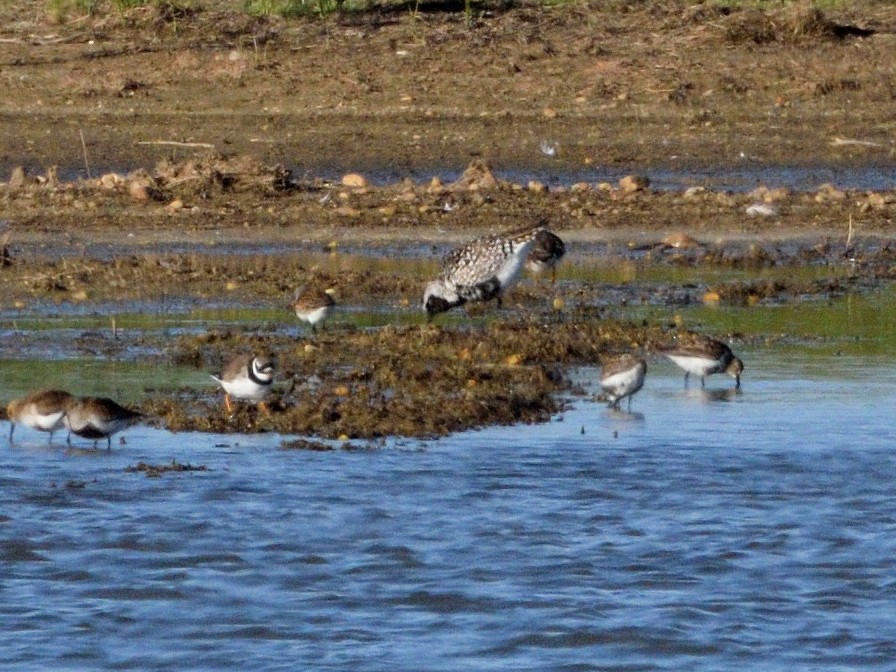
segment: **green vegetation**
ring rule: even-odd
[[[743,307],[719,306],[696,306],[677,309],[638,309],[638,314],[646,318],[680,322],[685,327],[709,333],[739,335],[805,343],[820,354],[847,354],[863,356],[896,355],[896,297],[887,289],[869,295],[853,294],[830,300],[796,301],[782,305]]]

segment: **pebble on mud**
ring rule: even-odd
[[[8,184],[10,189],[18,189],[25,186],[28,181],[28,178],[25,170],[23,166],[16,166],[12,170]]]
[[[619,188],[625,193],[632,193],[645,190],[649,187],[650,181],[648,177],[636,175],[626,175],[619,180]]]
[[[815,201],[821,203],[836,201],[843,201],[846,197],[846,193],[830,183],[823,183],[817,190]]]
[[[681,232],[674,232],[669,234],[662,239],[662,244],[677,249],[693,249],[702,246],[702,243],[685,233]]]
[[[100,177],[98,183],[102,188],[110,190],[117,188],[125,183],[125,178],[116,173],[107,173]]]
[[[754,203],[746,208],[746,215],[753,217],[757,216],[764,217],[773,217],[778,215],[779,213],[778,209],[774,206],[768,203]]]
[[[459,179],[450,186],[454,190],[466,190],[473,191],[493,189],[498,186],[498,181],[492,172],[490,166],[483,161],[479,160],[472,161]]]
[[[363,176],[358,173],[348,173],[343,176],[341,181],[342,185],[355,188],[367,188],[369,184],[368,180]]]

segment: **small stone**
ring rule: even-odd
[[[498,186],[498,182],[491,170],[490,166],[482,160],[474,160],[467,168],[458,180],[451,185],[451,188],[455,190],[462,190],[475,191],[493,189]]]
[[[360,211],[353,207],[345,205],[345,206],[336,207],[335,211],[339,216],[348,217],[354,218],[360,216]]]
[[[840,201],[846,199],[846,193],[838,189],[833,185],[829,183],[824,183],[818,189],[815,198],[816,202],[823,203],[823,202]]]
[[[700,196],[706,192],[706,188],[701,186],[692,186],[685,190],[682,197],[686,200],[696,200]]]
[[[772,217],[778,215],[778,209],[773,205],[766,203],[754,203],[746,208],[746,215],[753,217],[759,216],[762,217]]]
[[[115,188],[124,183],[125,181],[123,177],[115,173],[106,173],[99,180],[99,185],[104,188],[110,190]]]
[[[128,191],[132,199],[137,202],[144,203],[149,201],[151,192],[150,187],[145,181],[140,180],[136,180],[131,182],[128,188]]]
[[[701,243],[687,234],[680,232],[675,232],[667,235],[662,241],[663,244],[676,249],[692,249],[701,246]]]
[[[28,180],[25,170],[23,166],[16,166],[12,170],[8,185],[12,189],[18,189],[24,186]]]
[[[644,190],[649,186],[650,182],[646,176],[632,175],[627,175],[619,180],[619,188],[626,193],[632,193]]]
[[[341,183],[345,186],[356,188],[365,188],[369,186],[367,179],[358,173],[348,173],[342,177]]]
[[[183,200],[179,198],[176,198],[170,202],[168,206],[168,209],[173,212],[179,211],[185,207]]]
[[[530,180],[527,186],[528,190],[534,193],[542,193],[547,191],[547,187],[542,183],[538,181],[534,180]]]

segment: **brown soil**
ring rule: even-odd
[[[896,192],[824,185],[805,193],[762,182],[735,193],[702,187],[658,192],[643,178],[604,183],[579,177],[599,168],[648,177],[654,170],[696,167],[719,172],[751,166],[890,167],[894,149],[896,8],[868,0],[821,13],[801,3],[769,11],[667,2],[578,3],[553,7],[529,4],[477,13],[469,24],[461,13],[393,5],[339,16],[285,20],[199,7],[184,10],[163,2],[122,14],[52,20],[42,2],[0,8],[0,75],[4,84],[0,130],[0,205],[0,306],[27,311],[48,301],[104,304],[117,299],[283,303],[307,275],[337,289],[341,300],[416,310],[423,281],[435,272],[435,256],[475,234],[547,219],[575,251],[655,263],[754,267],[842,264],[844,256],[858,260],[856,275],[807,282],[761,281],[696,289],[689,302],[712,290],[720,300],[740,304],[805,294],[830,295],[851,284],[888,282],[894,274],[893,219]],[[282,334],[219,334],[173,344],[166,356],[208,368],[236,347],[275,350],[287,378],[299,382],[264,418],[248,407],[228,419],[211,398],[185,391],[146,402],[174,428],[224,430],[270,429],[330,436],[434,435],[487,423],[542,420],[561,405],[556,393],[570,388],[563,366],[596,361],[606,352],[642,348],[666,337],[661,326],[617,325],[598,318],[606,298],[587,284],[566,283],[561,314],[550,309],[550,290],[521,286],[514,299],[542,307],[520,320],[499,319],[480,329],[415,326],[321,334],[309,349]],[[420,262],[390,273],[357,261],[370,253]],[[683,289],[663,287],[652,300],[681,301]],[[530,175],[569,176],[548,188]],[[746,214],[756,203],[772,208],[770,216]],[[353,252],[337,263],[333,252]]]

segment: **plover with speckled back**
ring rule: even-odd
[[[542,229],[536,236],[527,259],[526,268],[540,276],[545,270],[550,270],[552,283],[556,283],[556,268],[561,259],[565,256],[566,250],[564,241],[558,236],[547,229]]]
[[[603,363],[599,382],[601,386],[608,395],[610,403],[610,407],[618,409],[621,400],[628,398],[628,407],[630,411],[632,396],[637,393],[643,386],[647,370],[646,360],[633,354],[623,354],[608,359]]]
[[[451,251],[444,259],[439,277],[428,284],[425,290],[423,305],[430,318],[435,315],[470,302],[496,299],[499,307],[503,296],[518,280],[536,237],[543,227],[539,226],[532,228],[478,238]]]
[[[728,345],[711,338],[694,334],[680,337],[678,344],[661,348],[660,352],[685,371],[685,386],[687,386],[689,374],[700,375],[701,387],[705,385],[705,377],[717,373],[726,373],[736,380],[735,388],[740,388],[740,376],[744,369],[743,362],[735,356]]]
[[[324,291],[306,286],[302,286],[295,291],[293,305],[296,316],[301,320],[310,324],[314,333],[318,324],[322,324],[332,311],[336,304],[332,289]]]
[[[103,397],[87,397],[77,398],[73,397],[66,406],[64,424],[69,430],[68,443],[71,443],[71,434],[94,441],[94,448],[100,439],[107,438],[107,448],[111,450],[111,436],[133,425],[144,416],[140,413],[123,407],[113,400]]]
[[[47,389],[31,393],[22,399],[17,399],[10,402],[7,407],[7,412],[11,425],[9,437],[10,445],[13,441],[13,434],[16,424],[22,424],[42,432],[49,432],[48,444],[52,442],[53,435],[56,430],[63,428],[66,409],[67,404],[73,399],[72,395],[65,391],[53,389]]]
[[[260,408],[266,411],[263,400],[272,387],[275,367],[273,359],[266,356],[239,355],[233,358],[224,368],[220,377],[210,376],[221,385],[225,392],[225,406],[228,412],[232,412],[231,398],[259,403]]]

